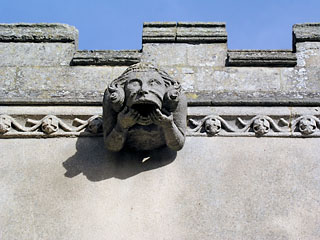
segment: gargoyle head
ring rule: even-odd
[[[165,72],[148,63],[138,63],[127,68],[127,69],[121,76],[110,83],[107,90],[109,93],[109,99],[115,112],[120,112],[125,106],[131,108],[137,111],[141,116],[138,123],[142,125],[146,125],[151,124],[150,114],[156,109],[164,110],[168,112],[174,112],[177,106],[181,92],[181,87],[179,83],[173,79]]]

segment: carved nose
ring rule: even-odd
[[[147,94],[148,92],[148,90],[142,87],[141,87],[139,91],[140,94],[143,95]]]

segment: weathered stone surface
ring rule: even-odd
[[[297,63],[297,59],[296,54],[289,50],[228,50],[228,54],[227,65],[230,66],[259,66],[276,67],[294,67]]]
[[[175,42],[176,36],[176,22],[147,22],[143,24],[143,32],[142,39],[143,43],[152,42],[156,42],[160,43],[165,42]]]
[[[0,42],[0,67],[30,66],[69,66],[74,54],[75,50],[75,45],[72,43],[61,43],[57,42],[43,43],[34,43],[18,42],[14,42],[6,43]]]
[[[319,102],[320,94],[317,68],[306,68],[302,67],[290,68],[259,68],[241,67],[217,68],[213,67],[173,66],[165,66],[161,67],[174,78],[179,80],[190,104],[225,104],[229,105],[236,104],[264,104],[283,105],[287,104],[300,105],[313,105]],[[2,103],[21,104],[83,104],[101,104],[104,89],[112,80],[121,75],[126,68],[125,66],[80,66],[66,67],[0,67],[0,99]]]
[[[320,57],[320,42],[300,42],[296,44],[296,46],[297,66],[302,67],[313,68],[317,68],[319,67]]]
[[[225,28],[225,23],[213,22],[149,22],[143,24],[143,43],[190,43],[194,44],[205,43],[227,42],[227,34]]]
[[[32,103],[53,104],[101,104],[104,90],[107,84],[120,75],[127,67],[91,67],[86,67],[12,67],[0,68],[0,98],[2,103],[21,103],[28,104]]]
[[[73,53],[72,42],[74,31],[66,25],[46,24],[33,24],[1,25],[5,36],[16,33],[17,39],[27,39],[25,43],[0,43],[0,56],[4,59],[0,64],[0,99],[3,104],[100,104],[104,88],[113,79],[121,75],[126,66],[140,61],[153,63],[164,69],[175,78],[179,80],[187,94],[189,104],[198,105],[215,104],[219,105],[246,104],[274,104],[313,105],[319,103],[318,65],[320,53],[320,45],[316,42],[296,42],[296,53],[278,50],[272,51],[242,51],[234,50],[228,52],[226,43],[216,43],[210,44],[202,42],[198,44],[180,43],[176,39],[178,35],[187,37],[223,35],[226,27],[223,23],[159,23],[144,23],[144,37],[171,37],[174,33],[175,43],[144,43],[142,52],[138,51],[76,51],[69,68],[70,61]],[[310,32],[309,25],[293,27],[298,31]],[[226,66],[227,52],[229,53],[229,65],[235,66]],[[71,42],[65,43],[63,32]],[[74,65],[105,65],[103,66],[76,66]],[[33,37],[38,43],[29,43]],[[297,57],[297,67],[291,67],[295,62]],[[311,27],[311,31],[319,25],[315,24]],[[48,40],[59,42],[41,43]],[[25,38],[21,36],[30,36]]]
[[[298,42],[319,41],[320,41],[320,23],[304,23],[302,24],[297,24],[293,25],[293,40],[294,44]]]
[[[137,50],[123,50],[117,51],[111,50],[107,50],[105,51],[77,51],[74,56],[71,64],[75,66],[80,65],[97,65],[122,66],[127,66],[138,63],[140,62],[141,54],[141,52]]]
[[[223,43],[209,44],[201,44],[195,45],[176,43],[178,44],[144,44],[143,49],[142,61],[154,63],[161,66],[165,66],[180,67],[185,66],[186,69],[193,66],[221,66],[225,66],[225,62],[227,57],[227,45]]]
[[[48,23],[39,23],[35,24],[29,23],[17,23],[15,24],[0,24],[0,42],[71,42],[77,45],[78,37],[78,30],[74,27],[66,24]]]
[[[249,239],[299,239],[318,240],[320,236],[319,228],[320,202],[319,182],[320,168],[318,151],[320,139],[254,138],[198,138],[187,138],[185,147],[176,155],[169,151],[154,153],[149,160],[142,163],[143,155],[109,153],[104,149],[102,138],[22,139],[0,140],[1,157],[0,168],[0,235],[3,240],[20,239],[97,239],[148,239],[200,239],[232,239],[236,240]],[[15,149],[15,151],[2,151],[8,149]]]
[[[227,42],[227,35],[225,23],[215,22],[178,22],[177,25],[176,42],[187,43],[214,43],[218,42],[225,43]]]

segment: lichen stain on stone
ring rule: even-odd
[[[198,95],[194,93],[187,93],[186,96],[187,94],[187,98],[196,99],[198,98]]]

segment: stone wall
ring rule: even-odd
[[[141,50],[105,51],[77,51],[78,33],[75,28],[64,24],[0,24],[0,239],[202,239],[301,239],[320,240],[320,158],[319,154],[320,120],[320,23],[293,25],[293,50],[228,50],[225,23],[152,22],[144,24]],[[187,138],[184,148],[177,153],[166,149],[156,150],[148,155],[126,151],[111,153],[104,148],[102,137],[101,103],[105,87],[129,66],[139,62],[151,62],[161,67],[181,83],[188,99]],[[215,126],[208,130],[206,124]],[[49,128],[43,125],[50,122]]]

